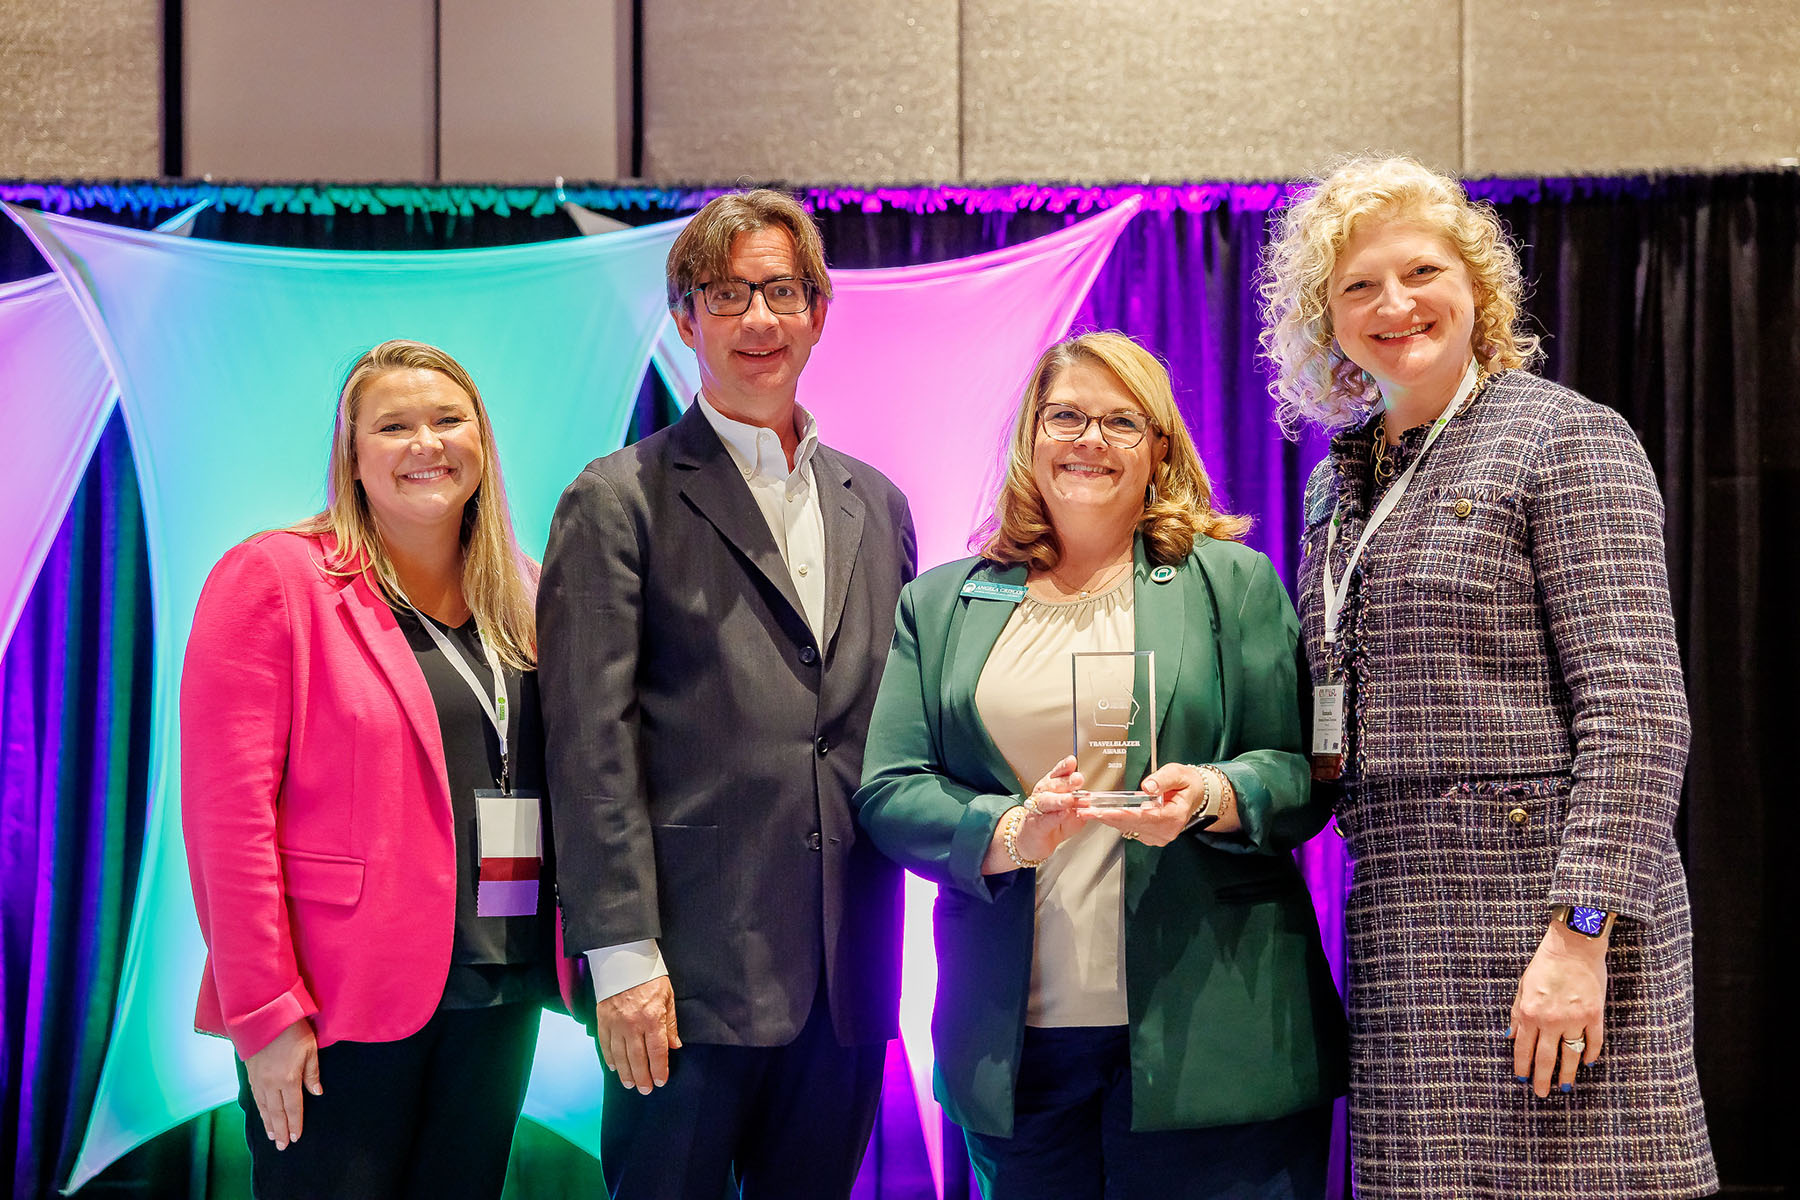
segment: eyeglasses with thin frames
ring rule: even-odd
[[[700,294],[709,313],[716,316],[737,316],[747,312],[757,292],[761,292],[768,310],[775,315],[793,315],[805,312],[811,307],[817,288],[811,281],[795,277],[780,277],[759,282],[737,279],[730,279],[698,284],[687,293],[685,298]]]
[[[1063,404],[1047,404],[1040,407],[1039,421],[1044,433],[1055,441],[1078,442],[1090,426],[1097,423],[1106,444],[1119,449],[1131,449],[1141,443],[1146,434],[1152,431],[1162,432],[1146,414],[1134,410],[1120,409],[1093,416],[1078,408]]]

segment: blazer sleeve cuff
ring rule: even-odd
[[[1000,818],[1005,812],[1021,803],[1020,798],[1014,795],[982,794],[974,797],[967,805],[952,836],[948,865],[950,882],[960,890],[984,901],[992,901],[997,889],[1012,878],[1012,873],[995,876],[985,876],[981,869]]]
[[[1547,905],[1567,904],[1597,908],[1614,913],[1626,920],[1646,921],[1655,916],[1655,879],[1643,877],[1643,873],[1609,868],[1607,864],[1592,859],[1573,861],[1566,850],[1554,873]]]
[[[261,1007],[235,1020],[228,1022],[227,1031],[240,1059],[245,1061],[268,1045],[285,1030],[298,1021],[318,1014],[318,1006],[302,981],[297,980],[291,988]]]
[[[1252,766],[1239,762],[1227,761],[1207,764],[1223,773],[1230,782],[1236,794],[1237,812],[1241,828],[1231,833],[1214,835],[1203,831],[1196,834],[1199,839],[1214,848],[1233,853],[1269,853],[1271,792]]]

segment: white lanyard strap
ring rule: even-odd
[[[473,692],[496,732],[501,762],[501,783],[504,791],[510,791],[508,748],[509,717],[504,675],[497,653],[478,633],[494,682],[491,696],[479,683],[464,656],[430,618],[421,613],[408,602],[437,647]]]
[[[1323,566],[1324,613],[1323,639],[1328,644],[1335,642],[1339,622],[1357,564],[1376,531],[1394,511],[1430,448],[1454,417],[1461,412],[1475,392],[1480,376],[1473,358],[1465,372],[1455,397],[1433,424],[1418,455],[1390,487],[1370,516],[1360,537],[1347,562],[1341,587],[1333,584],[1331,563],[1341,522],[1341,505],[1334,511],[1329,530]]]

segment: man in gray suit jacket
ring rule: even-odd
[[[540,672],[565,945],[588,955],[595,982],[597,1048],[626,1089],[608,1092],[602,1120],[602,1164],[614,1200],[662,1197],[717,1200],[734,1176],[749,1194],[839,1200],[849,1194],[876,1115],[886,1040],[896,1035],[899,980],[900,872],[858,835],[848,802],[859,783],[864,741],[901,587],[915,572],[915,538],[905,498],[879,471],[821,445],[813,417],[795,403],[798,379],[823,328],[831,292],[817,228],[790,196],[761,190],[716,198],[694,217],[669,252],[668,300],[682,338],[697,353],[703,389],[679,423],[589,465],[563,494],[552,526],[539,595]]]

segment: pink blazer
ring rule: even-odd
[[[413,652],[387,606],[362,576],[332,576],[322,568],[327,544],[303,535],[275,531],[232,548],[214,568],[199,599],[181,681],[181,796],[184,833],[199,922],[208,950],[197,1006],[196,1029],[229,1037],[245,1059],[299,1018],[312,1017],[320,1045],[340,1040],[390,1041],[416,1033],[434,1013],[446,981],[454,932],[456,867],[451,802],[435,706]]]

